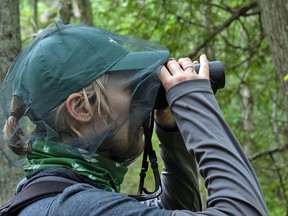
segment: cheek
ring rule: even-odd
[[[107,91],[113,119],[116,120],[116,124],[120,127],[116,134],[112,137],[111,142],[111,147],[110,151],[113,158],[116,158],[122,161],[139,156],[142,152],[144,148],[143,139],[143,131],[141,128],[139,129],[141,122],[141,111],[136,109],[131,112],[131,92],[128,90],[120,90],[115,87],[116,85],[107,89]]]
[[[124,124],[119,127],[121,127],[119,131],[114,135],[114,139],[119,141],[119,143],[127,143],[129,142],[129,124],[130,123],[126,122]],[[123,148],[125,147],[124,145]],[[126,145],[127,148],[127,144]]]
[[[115,88],[109,87],[111,88],[107,88],[107,93],[109,101],[109,103],[113,113],[116,115],[117,115],[121,112],[125,111],[130,105],[130,98],[131,96],[129,91],[127,89],[126,91],[120,88]]]
[[[130,119],[129,113],[130,103],[130,99],[128,93],[123,91],[119,91],[113,90],[115,91],[109,91],[109,98],[110,106],[112,114],[112,119],[117,122],[115,122],[118,127],[120,127],[118,132],[114,135],[116,140],[119,140],[121,144],[122,142],[127,143],[128,140],[129,142],[129,135],[130,123],[129,119]]]

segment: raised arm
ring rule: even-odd
[[[163,191],[161,195],[161,203],[163,208],[168,209],[185,209],[193,211],[197,211],[201,210],[201,201],[199,189],[198,178],[198,171],[196,161],[194,157],[187,150],[181,135],[178,130],[172,131],[168,131],[164,129],[157,125],[156,130],[160,143],[160,151],[164,166],[161,178],[162,180],[162,187]]]
[[[267,209],[257,178],[249,161],[245,155],[237,139],[225,121],[217,104],[210,86],[208,63],[205,54],[200,57],[201,68],[198,76],[193,70],[186,71],[182,69],[190,62],[186,60],[180,65],[174,59],[166,68],[162,69],[160,77],[165,88],[168,89],[167,94],[167,98],[176,120],[176,122],[184,140],[186,148],[190,154],[196,158],[199,166],[200,174],[204,177],[206,186],[208,191],[207,205],[207,209],[200,213],[184,212],[191,215],[268,215]],[[184,211],[174,211],[173,215],[183,215]]]

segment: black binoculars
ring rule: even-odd
[[[216,94],[217,90],[225,87],[225,73],[223,65],[220,61],[212,61],[208,63],[210,64],[209,65],[210,80],[212,91],[213,89],[214,94]],[[168,104],[166,98],[166,94],[165,90],[163,86],[161,86],[158,91],[154,108],[159,110],[163,109],[168,106]],[[200,68],[200,64],[195,64],[195,70],[198,74]]]

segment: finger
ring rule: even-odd
[[[193,64],[188,64],[190,65],[186,65],[183,70],[186,72],[190,73],[194,73],[195,71],[195,65]]]
[[[165,66],[162,66],[161,71],[160,69],[159,77],[161,81],[166,80],[167,80],[167,78],[171,76],[170,72],[168,70]]]
[[[165,89],[166,90],[169,88],[168,83],[168,81],[171,76],[171,75],[168,69],[164,66],[163,66],[160,71],[159,75],[159,79],[160,79],[163,85],[163,86]]]
[[[200,64],[199,75],[204,78],[209,79],[209,67],[208,60],[205,54],[202,54],[200,57]]]
[[[166,65],[166,66],[168,70],[172,76],[180,72],[182,72],[182,70],[178,62],[174,59],[169,61],[168,61]]]
[[[178,62],[180,65],[183,71],[190,73],[194,73],[195,72],[196,74],[195,70],[195,66],[193,62],[192,63],[191,59],[186,57],[187,58],[180,58],[178,61]]]

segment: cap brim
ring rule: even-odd
[[[166,63],[169,57],[170,53],[168,50],[159,50],[155,51],[151,51],[133,52],[128,52],[125,56],[109,69],[109,71],[130,70],[139,70],[147,68],[152,67],[163,65]]]

